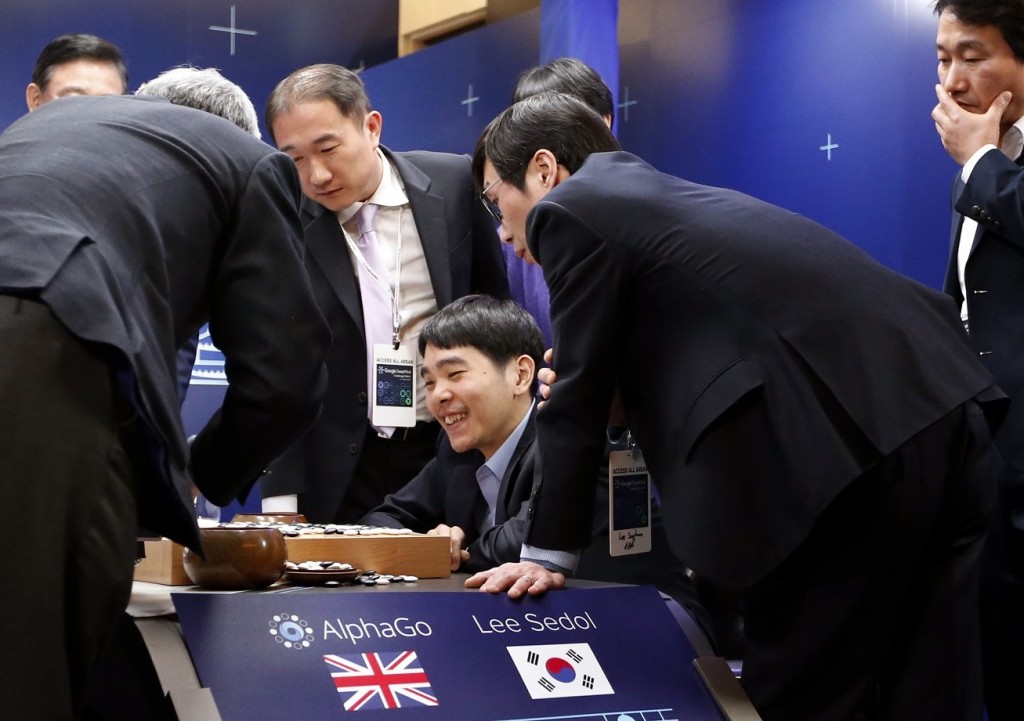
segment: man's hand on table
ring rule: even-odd
[[[453,572],[458,570],[462,563],[468,560],[470,556],[469,552],[462,547],[465,543],[466,535],[460,527],[456,526],[448,526],[444,524],[440,524],[426,533],[426,535],[443,536],[448,536],[450,539],[450,567]]]
[[[541,595],[549,590],[562,589],[565,585],[565,576],[561,573],[551,571],[538,564],[531,562],[518,562],[514,563],[506,563],[498,567],[477,573],[465,581],[466,588],[478,588],[482,591],[493,593],[507,591],[509,598],[518,599],[527,594],[533,596]]]

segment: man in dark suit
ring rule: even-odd
[[[321,417],[308,434],[275,464],[261,484],[265,510],[299,511],[315,522],[353,522],[379,503],[387,493],[399,489],[433,457],[439,428],[427,409],[421,388],[398,424],[378,416],[379,386],[387,381],[374,375],[375,345],[400,355],[413,368],[420,328],[437,309],[472,291],[507,297],[507,279],[493,223],[476,201],[468,156],[426,152],[393,153],[380,145],[382,115],[372,108],[359,76],[343,67],[321,64],[299,69],[278,84],[267,103],[266,122],[277,146],[295,160],[306,197],[302,208],[307,244],[307,264],[316,296],[335,337],[328,361],[330,386]],[[379,254],[384,270],[370,268],[368,251],[358,246],[367,236],[359,221],[369,205],[374,208],[372,252]],[[376,285],[384,292],[383,309],[364,298]],[[383,322],[385,338],[377,340],[375,326]]]
[[[672,549],[699,574],[722,586],[745,589],[744,686],[765,719],[848,719],[861,712],[872,718],[975,719],[980,715],[980,668],[977,645],[976,568],[994,490],[990,469],[991,442],[983,405],[997,414],[1006,400],[972,353],[950,299],[880,265],[853,245],[809,220],[735,192],[702,186],[662,174],[636,157],[622,152],[598,115],[567,95],[547,94],[521,101],[485,129],[481,182],[486,202],[502,220],[502,234],[522,256],[540,263],[550,286],[557,382],[536,421],[543,476],[519,563],[476,575],[467,583],[518,597],[565,583],[557,568],[571,569],[590,532],[584,514],[566,516],[564,508],[589,508],[607,412],[615,386],[660,495]]]
[[[265,466],[314,420],[326,385],[323,361],[330,338],[304,275],[298,208],[300,189],[291,161],[221,117],[156,98],[116,97],[65,98],[49,103],[13,124],[0,137],[0,402],[6,420],[0,427],[0,505],[18,511],[3,523],[0,541],[23,556],[16,575],[7,574],[0,626],[8,651],[0,659],[0,707],[13,718],[74,719],[80,712],[94,664],[129,597],[139,524],[191,547],[200,548],[188,479],[218,504],[245,495]],[[175,379],[175,350],[207,319],[225,360],[230,385],[220,409],[187,449],[181,422]],[[288,283],[288,294],[270,293],[277,283]],[[196,94],[214,90],[199,84]]]
[[[949,154],[962,168],[954,179],[951,254],[944,289],[957,302],[973,348],[1014,403],[994,440],[1000,456],[999,495],[982,562],[980,597],[986,707],[992,721],[1019,719],[1024,712],[1024,540],[1024,284],[1024,154],[1024,4],[1011,0],[939,0],[934,7],[939,16],[937,42],[939,85],[935,87],[939,102],[932,112],[938,133]]]
[[[445,431],[438,442],[436,455],[417,476],[363,518],[363,524],[410,529],[416,532],[451,536],[452,571],[476,572],[519,558],[537,466],[534,400],[536,371],[543,354],[543,336],[534,318],[515,302],[474,295],[461,298],[437,312],[425,325],[419,339],[428,406]],[[652,509],[652,551],[633,555],[609,555],[607,469],[596,477],[592,542],[582,556],[577,577],[624,583],[653,583],[687,608],[710,638],[710,623],[681,562],[671,554],[658,508]]]

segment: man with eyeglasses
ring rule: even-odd
[[[503,216],[501,238],[542,267],[551,292],[556,382],[535,420],[542,473],[519,561],[471,577],[466,584],[517,598],[561,586],[588,540],[594,471],[602,457],[606,417],[616,388],[657,490],[672,550],[704,579],[743,592],[745,633],[742,683],[765,721],[800,719],[981,719],[981,693],[977,597],[978,561],[996,488],[989,423],[1000,421],[1007,400],[972,352],[952,299],[887,269],[857,247],[806,218],[733,191],[703,186],[664,174],[622,150],[598,115],[566,94],[542,94],[515,104],[485,128],[478,182]]]
[[[327,362],[330,384],[322,415],[309,433],[272,467],[261,483],[264,511],[298,510],[313,522],[354,522],[417,474],[434,455],[440,428],[428,410],[419,378],[418,337],[423,324],[440,308],[473,291],[507,298],[508,284],[493,221],[476,200],[469,156],[419,151],[394,153],[380,144],[383,117],[371,104],[359,75],[337,65],[321,64],[298,69],[278,84],[266,105],[266,123],[277,146],[295,161],[305,197],[302,207],[310,277],[321,309],[335,338]]]

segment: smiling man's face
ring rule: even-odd
[[[425,385],[428,408],[448,435],[452,448],[458,452],[478,449],[489,459],[513,432],[523,418],[524,407],[520,398],[532,379],[532,372],[524,385],[517,359],[510,360],[504,367],[498,367],[485,353],[467,345],[443,350],[427,343],[421,372]]]

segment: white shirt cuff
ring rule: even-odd
[[[559,551],[534,547],[524,543],[521,548],[520,561],[528,561],[565,574],[570,574],[574,573],[578,564],[580,551]]]
[[[297,494],[285,495],[267,497],[262,499],[262,513],[293,513],[297,512]]]

